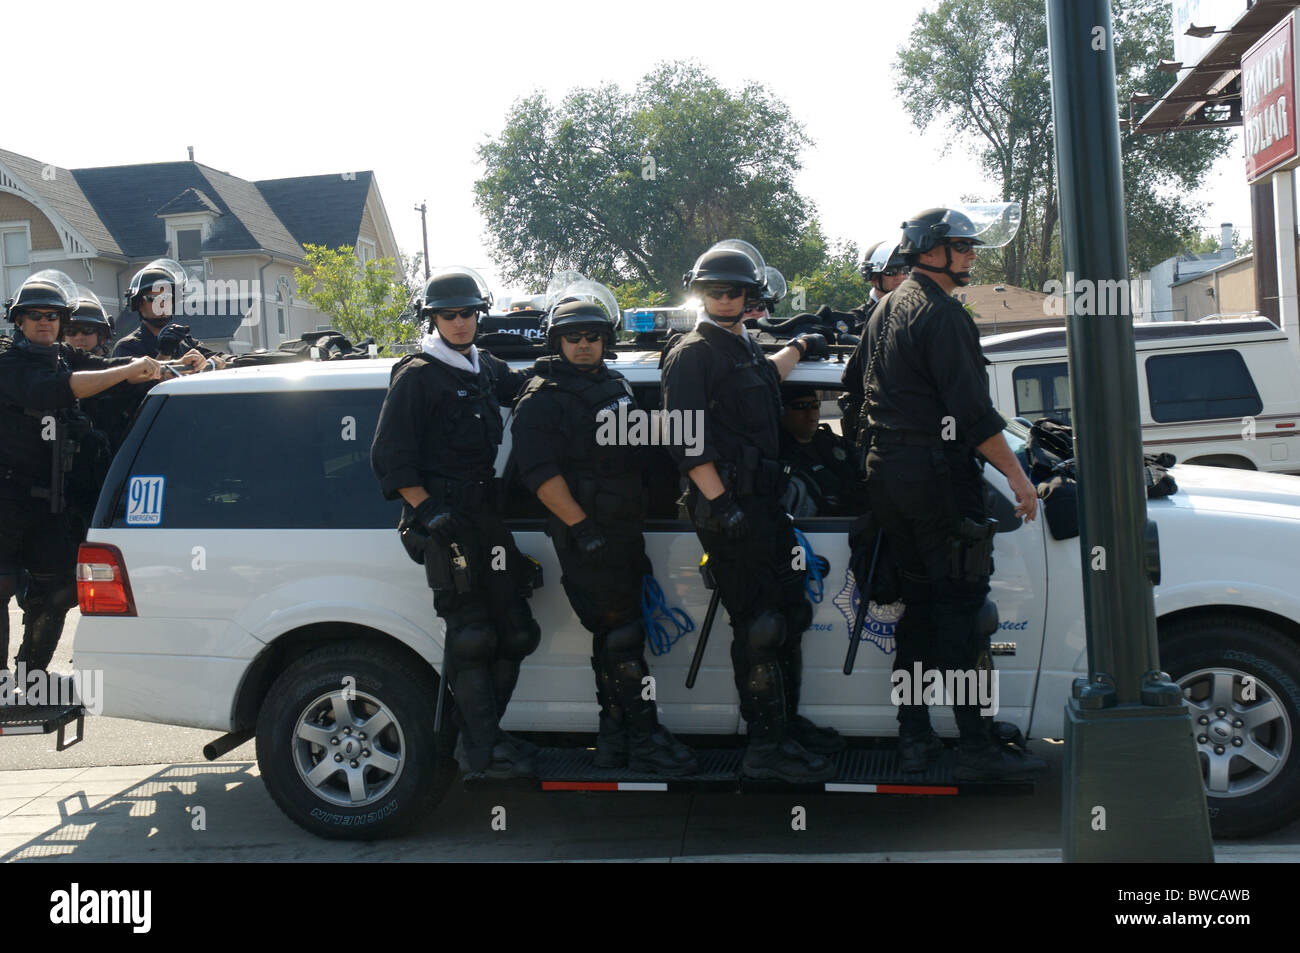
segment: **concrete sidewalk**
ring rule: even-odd
[[[281,814],[266,792],[253,761],[41,769],[0,772],[0,861],[150,862],[417,861],[522,860],[529,861],[755,862],[828,861],[881,862],[1059,862],[1060,849],[1023,849],[829,852],[825,853],[753,851],[688,853],[683,849],[690,816],[685,800],[660,801],[649,811],[626,800],[604,800],[602,812],[617,816],[628,805],[627,820],[641,826],[638,843],[585,836],[586,846],[579,845],[564,819],[573,816],[573,805],[556,802],[556,811],[548,818],[534,814],[512,828],[511,835],[492,835],[479,820],[486,802],[453,793],[431,819],[404,838],[374,843],[324,840],[302,831]],[[1215,847],[1220,862],[1300,862],[1300,844],[1229,843]]]

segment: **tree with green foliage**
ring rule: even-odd
[[[788,280],[789,292],[777,308],[777,316],[787,316],[802,312],[814,312],[824,304],[837,311],[845,311],[862,304],[867,300],[871,287],[860,272],[861,255],[855,243],[848,242],[836,248],[822,265],[808,273],[797,275]]]
[[[813,206],[794,186],[801,151],[812,143],[784,104],[758,83],[730,91],[695,63],[669,62],[654,68],[630,94],[613,85],[571,90],[557,105],[540,92],[514,103],[501,135],[478,148],[486,171],[476,183],[476,204],[488,224],[489,246],[507,281],[542,285],[557,270],[573,269],[609,285],[640,281],[648,291],[675,297],[681,294],[681,276],[710,244],[732,236],[752,242],[788,273],[812,270],[822,263],[826,249]]]
[[[898,57],[898,92],[916,127],[951,129],[950,146],[974,144],[985,171],[998,183],[997,200],[1021,202],[1023,224],[1015,240],[1002,250],[982,253],[977,259],[975,281],[1004,280],[1010,284],[1040,289],[1049,278],[1062,278],[1044,3],[1040,0],[942,0],[934,10],[921,13]],[[1131,272],[1137,273],[1178,252],[1204,215],[1204,204],[1188,201],[1230,141],[1226,131],[1208,130],[1155,136],[1124,132],[1121,142]],[[1160,58],[1172,58],[1170,0],[1114,0],[1114,51],[1119,102],[1126,104],[1134,91],[1160,96],[1175,80],[1155,67]]]
[[[356,256],[352,246],[328,247],[308,244],[304,246],[307,253],[307,269],[294,268],[298,296],[307,301],[328,317],[331,325],[355,341],[371,335],[381,345],[410,341],[415,335],[414,325],[400,318],[409,300],[408,290],[392,259],[384,258],[367,261],[363,266]]]

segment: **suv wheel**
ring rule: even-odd
[[[318,649],[295,661],[276,679],[259,713],[256,736],[259,768],[270,795],[289,818],[312,833],[333,838],[368,839],[390,836],[405,830],[438,804],[455,774],[455,766],[437,746],[433,730],[437,675],[430,677],[397,654],[369,643],[337,643]]]
[[[1183,690],[1190,712],[1204,780],[1212,831],[1216,837],[1248,837],[1273,830],[1300,816],[1300,650],[1285,634],[1260,622],[1221,614],[1175,621],[1162,635],[1161,663]]]

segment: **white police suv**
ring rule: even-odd
[[[75,641],[76,666],[104,671],[104,715],[228,732],[204,752],[213,758],[255,734],[261,774],[278,805],[298,824],[325,837],[375,837],[397,832],[434,807],[454,774],[447,717],[442,738],[433,732],[444,639],[421,568],[407,558],[397,538],[398,504],[384,501],[369,467],[369,447],[393,361],[379,360],[258,366],[170,381],[153,388],[108,477],[78,569],[82,618]],[[1300,551],[1300,478],[1211,468],[1177,467],[1178,493],[1147,504],[1161,536],[1163,580],[1156,590],[1162,664],[1183,687],[1193,712],[1213,827],[1220,836],[1257,835],[1300,814],[1300,599],[1290,554]],[[648,550],[668,608],[685,610],[695,629],[671,646],[672,625],[656,636],[650,661],[663,722],[702,747],[700,775],[666,781],[593,768],[586,748],[598,725],[588,635],[570,611],[537,501],[516,488],[507,506],[519,547],[544,565],[545,584],[531,600],[543,634],[540,649],[526,660],[504,727],[570,745],[543,748],[541,787],[568,790],[737,789],[741,742],[726,743],[742,729],[722,612],[693,690],[683,685],[710,599],[698,570],[702,550],[688,522],[678,519],[676,474],[665,452],[660,469],[648,473]],[[995,513],[1000,519],[992,597],[999,609],[997,717],[1035,738],[1059,738],[1073,679],[1087,671],[1079,543],[1051,539],[1042,520],[1017,526],[1005,479],[990,465],[984,469]],[[814,551],[829,560],[811,630],[805,635],[802,712],[854,739],[828,792],[953,794],[962,791],[946,759],[925,775],[898,774],[890,745],[866,742],[897,733],[890,677],[895,648],[891,618],[870,618],[851,677],[841,673],[859,596],[847,567],[846,518],[812,517],[796,521]],[[643,407],[658,406],[658,351],[620,351],[617,360]],[[838,391],[843,356],[799,364],[788,381]],[[955,736],[949,708],[939,708],[939,732]],[[1006,438],[1020,448],[1027,431],[1009,421]]]

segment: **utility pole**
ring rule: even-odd
[[[1099,313],[1076,313],[1076,292],[1111,281],[1127,283],[1128,270],[1111,11],[1108,0],[1046,0],[1056,160],[1066,285],[1068,355],[1078,478],[1078,504],[1089,675],[1076,680],[1066,710],[1066,757],[1063,792],[1064,861],[1213,861],[1213,854],[1199,758],[1181,690],[1160,670],[1152,588],[1160,579],[1157,527],[1147,516],[1131,302],[1122,294],[1117,313],[1105,313],[1115,295],[1084,297],[1100,305]]]
[[[419,211],[421,216],[423,240],[424,270],[426,282],[430,276],[430,269],[426,219],[427,205],[427,201],[423,201],[419,206],[415,206],[415,210]]]

